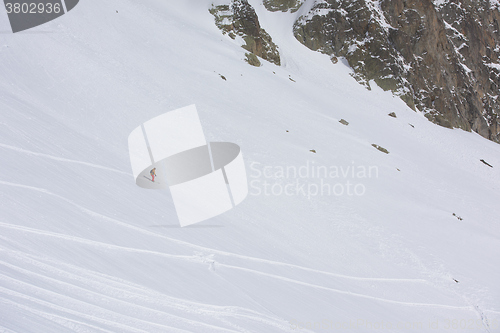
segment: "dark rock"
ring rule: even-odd
[[[263,3],[267,10],[272,11],[281,11],[285,12],[289,10],[291,10],[291,12],[294,12],[298,10],[304,1],[305,0],[264,0]]]
[[[397,118],[396,114],[394,113],[396,112],[392,112],[388,114],[388,115],[392,117]]]
[[[349,126],[349,122],[345,121],[347,120],[341,119],[339,122],[342,124],[347,126],[348,124]]]
[[[494,167],[488,163],[483,159],[479,160],[484,163],[486,165],[492,168]]]
[[[386,154],[389,154],[389,151],[386,149],[376,144],[373,144],[371,145],[380,151]]]

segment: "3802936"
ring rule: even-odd
[[[14,13],[15,14],[41,14],[45,13],[49,14],[54,13],[59,14],[62,10],[60,3],[51,4],[53,3],[4,3],[8,14]]]

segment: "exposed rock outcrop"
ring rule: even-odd
[[[280,58],[278,48],[273,42],[271,37],[260,25],[257,14],[252,6],[245,0],[232,0],[229,4],[214,6],[210,9],[210,13],[214,15],[216,24],[224,34],[228,34],[233,40],[237,36],[242,37],[245,43],[242,47],[250,52],[254,55],[280,66]],[[250,61],[249,63],[255,65],[261,62]]]
[[[369,88],[371,79],[385,90],[391,90],[413,108],[424,112],[429,119],[443,126],[473,130],[494,141],[500,142],[500,104],[499,98],[500,72],[500,34],[499,30],[500,14],[497,6],[491,1],[457,0],[357,0],[318,0],[310,11],[295,23],[294,32],[297,39],[308,47],[336,57],[344,56],[355,72],[354,77]]]
[[[305,0],[264,0],[263,3],[267,10],[272,11],[286,11],[291,10],[289,11],[293,12],[297,11]]]
[[[413,109],[417,109],[425,114],[429,120],[446,127],[457,127],[478,132],[480,135],[500,143],[500,4],[497,0],[308,0],[309,11],[298,19],[294,26],[294,36],[307,47],[330,55],[333,63],[338,61],[337,57],[344,57],[354,70],[354,78],[369,88],[372,80],[384,90],[390,90],[401,98]],[[228,4],[213,7],[210,11],[215,17],[217,26],[231,37],[241,36],[245,43],[243,47],[250,52],[245,61],[257,66],[261,63],[254,55],[280,65],[279,49],[261,26],[254,9],[246,0],[228,0]],[[264,6],[271,11],[297,11],[307,0],[263,0]]]

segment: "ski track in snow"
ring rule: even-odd
[[[171,309],[175,309],[184,311],[195,312],[209,316],[225,316],[242,318],[264,322],[270,325],[274,325],[275,318],[266,315],[249,309],[238,307],[210,305],[176,298],[162,294],[156,291],[108,276],[83,269],[62,263],[64,269],[57,268],[39,261],[42,259],[35,260],[36,256],[28,255],[18,251],[5,251],[14,259],[18,262],[28,263],[34,265],[37,269],[46,271],[51,274],[59,276],[72,281],[71,283],[66,282],[62,282],[56,279],[41,275],[8,263],[2,262],[3,265],[12,269],[17,270],[28,275],[35,275],[43,280],[49,280],[53,282],[64,284],[65,287],[72,287],[90,293],[94,293],[98,296],[112,299],[122,303],[124,302],[135,307],[140,307],[139,302],[165,306]],[[192,322],[191,320],[176,316],[171,316],[183,321]],[[105,293],[111,293],[129,301],[124,301],[116,296],[106,296]],[[80,287],[75,285],[75,281],[84,284],[85,288]],[[158,311],[147,306],[141,307],[152,311]],[[44,259],[53,262],[51,259]],[[84,275],[89,277],[84,278]]]
[[[66,307],[62,307],[55,304],[55,302],[50,302],[29,296],[26,294],[14,291],[0,286],[0,293],[16,298],[25,300],[38,305],[46,307],[50,309],[64,313],[68,315],[72,315],[86,319],[90,321],[95,321],[112,327],[118,329],[133,332],[149,333],[147,331],[133,327],[132,326],[135,322],[135,320],[127,316],[121,315],[109,310],[104,309],[96,306],[79,311],[71,310]],[[25,283],[21,283],[15,279],[11,279],[0,274],[0,277],[5,281],[9,281],[17,285],[27,291],[30,290],[35,294],[42,295],[48,298],[55,298],[67,302],[61,304],[68,304],[86,306],[87,304],[63,295],[51,292],[41,288]],[[161,328],[166,329],[166,328],[174,330],[176,332],[190,332],[165,325],[157,325]],[[153,323],[135,319],[143,325],[156,326]],[[116,321],[112,321],[104,318],[109,318],[111,317],[116,317]],[[100,313],[96,314],[96,310],[100,310]],[[91,315],[85,314],[87,313],[94,313]]]
[[[0,333],[19,333],[14,331],[13,331],[6,328],[2,326],[0,326]],[[1,299],[0,301],[1,303]]]
[[[78,275],[47,265],[35,260],[30,256],[17,251],[5,251],[13,255],[17,262],[36,261],[36,267],[73,281],[67,282],[44,275],[1,261],[0,264],[28,277],[39,278],[35,281],[44,281],[44,285],[54,285],[74,294],[79,298],[70,297],[69,300],[103,311],[111,311],[92,303],[102,301],[106,304],[120,305],[119,309],[129,309],[128,314],[122,314],[130,317],[130,313],[137,314],[142,311],[148,317],[153,315],[167,317],[169,321],[176,321],[180,324],[201,327],[218,331],[239,332],[245,332],[242,328],[233,324],[225,318],[240,319],[257,321],[286,331],[285,320],[271,317],[249,309],[239,307],[217,306],[177,299],[154,291],[139,287],[132,291],[121,283],[118,287],[108,279],[101,281],[102,277],[96,279],[92,271],[84,271],[88,275],[92,276],[85,279],[81,277],[81,269],[79,269]],[[185,314],[195,312],[206,317],[216,318],[220,321],[238,329],[237,331],[189,319],[163,311],[152,308],[152,304],[165,306],[170,310],[184,311]],[[61,296],[65,298],[64,305],[68,303],[68,296],[55,293],[45,288],[38,288],[16,278],[16,283],[23,284],[23,291],[29,288],[35,288],[36,292],[31,294],[45,293],[56,297]],[[8,277],[0,274],[0,280],[13,281]],[[75,280],[86,285],[82,287],[75,284]],[[82,303],[81,299],[90,298],[90,300]],[[141,305],[146,302],[149,306]],[[117,316],[123,315],[112,312]],[[107,319],[110,315],[105,313]],[[114,296],[105,295],[110,293]]]
[[[44,236],[54,237],[62,239],[81,243],[92,246],[102,247],[111,250],[118,250],[122,251],[147,254],[160,256],[172,259],[182,260],[186,260],[191,262],[205,264],[206,262],[201,258],[197,256],[190,256],[174,255],[155,251],[131,248],[108,244],[104,243],[56,233],[43,231],[36,229],[11,225],[6,223],[0,222],[0,227],[8,228],[33,233]],[[260,271],[221,263],[214,261],[213,263],[217,266],[230,268],[273,278],[300,285],[331,291],[338,293],[371,299],[378,300],[385,302],[403,305],[420,306],[432,306],[453,309],[472,309],[469,307],[460,307],[435,304],[424,304],[403,302],[385,299],[367,295],[349,292],[317,285],[296,280],[285,277],[267,273]]]
[[[2,148],[11,150],[34,156],[37,156],[63,162],[72,163],[83,165],[90,167],[111,171],[125,175],[132,176],[132,174],[119,170],[103,166],[96,164],[75,160],[54,156],[42,153],[39,153],[12,146],[0,143],[0,147]]]
[[[80,289],[87,294],[85,296],[93,295],[101,301],[109,301],[116,302],[113,304],[118,304],[133,307],[137,313],[144,310],[148,311],[146,315],[150,316],[154,315],[166,317],[170,320],[179,322],[184,325],[191,325],[200,328],[200,326],[210,329],[222,331],[235,332],[237,331],[227,329],[223,327],[211,325],[206,323],[185,318],[170,314],[170,313],[140,306],[133,303],[123,304],[127,302],[121,300],[100,294],[75,286],[71,285],[72,289],[68,289],[74,292],[76,289]],[[122,316],[125,316],[133,322],[137,321],[139,325],[144,325],[144,323],[148,323],[152,325],[160,325],[160,328],[166,327],[181,332],[190,332],[170,326],[166,326],[163,324],[154,323],[153,321],[144,322],[144,320],[130,314],[131,312],[127,314],[122,314],[102,307],[96,304],[81,301],[74,298],[70,297],[72,299],[67,301],[69,302],[73,301],[74,303],[81,304],[90,308],[95,312],[96,310],[101,311],[102,315],[101,318],[108,318],[113,315],[118,317],[115,322],[119,322]],[[55,293],[43,288],[34,288],[37,292],[36,294],[44,293],[48,295],[52,295],[65,298],[68,297]],[[53,280],[60,284],[70,285],[69,284],[58,280],[42,277],[42,280]],[[41,275],[30,272],[31,276],[41,277]],[[0,279],[6,280],[4,276],[0,274]],[[32,298],[27,299],[29,300],[38,303]],[[35,287],[29,284],[28,288]],[[68,314],[75,314],[72,312],[68,312]],[[1,292],[3,288],[0,287]],[[66,317],[61,317],[66,319]]]
[[[95,212],[77,204],[70,200],[44,189],[31,186],[2,181],[0,181],[1,185],[12,186],[39,192],[56,197],[67,202],[92,217],[96,217],[145,234],[164,239],[197,250],[219,255],[278,266],[292,268],[314,273],[346,279],[364,281],[419,283],[430,283],[422,279],[405,279],[361,277],[351,276],[318,270],[286,263],[252,257],[242,255],[204,247],[187,242],[160,235],[136,226],[131,225]],[[475,311],[474,306],[457,306],[441,304],[406,302],[387,299],[349,291],[331,288],[296,280],[283,276],[263,272],[258,270],[250,269],[238,266],[225,264],[211,260],[210,264],[219,267],[238,270],[252,274],[255,274],[282,281],[344,295],[397,305],[417,307],[430,307],[455,310],[460,310]],[[197,263],[207,264],[208,261],[198,255],[176,255],[148,250],[132,248],[115,245],[94,241],[73,236],[66,235],[0,222],[0,227],[8,228],[50,237],[54,237],[87,245],[105,248],[109,250],[125,251],[160,256],[176,260],[182,260]],[[500,313],[494,310],[484,310],[483,312]],[[236,326],[235,328],[241,331],[242,327]],[[260,321],[262,319],[263,314],[259,314]],[[257,320],[253,316],[247,319]],[[266,318],[266,324],[269,324]]]
[[[95,331],[114,333],[112,331],[86,323],[76,320],[71,319],[43,311],[15,302],[4,299],[0,301],[12,307],[18,308],[23,311],[27,312],[32,313],[66,327],[75,331],[76,332],[97,332]],[[0,326],[0,332],[4,333],[3,332]],[[87,329],[83,329],[87,327],[93,330]],[[12,331],[5,331],[8,332],[14,332]]]
[[[128,252],[140,253],[156,255],[172,259],[189,260],[187,261],[199,262],[198,256],[192,256],[174,255],[165,253],[127,247],[124,247],[107,243],[100,242],[63,234],[46,231],[41,230],[27,227],[18,226],[6,223],[0,222],[1,227],[13,229],[36,234],[43,236],[48,236],[83,244],[91,246],[103,248],[109,250],[118,250]]]
[[[264,259],[247,256],[219,250],[209,248],[197,245],[187,242],[157,234],[153,232],[141,228],[92,211],[69,200],[63,197],[41,188],[25,185],[2,181],[0,181],[0,184],[32,190],[44,193],[58,198],[67,202],[93,217],[97,217],[109,221],[145,234],[168,240],[175,243],[195,249],[199,251],[203,251],[224,256],[232,257],[245,260],[292,268],[310,272],[322,274],[339,278],[363,281],[396,282],[421,283],[428,283],[428,281],[421,279],[408,279],[386,278],[364,277],[358,277],[323,271],[296,265]]]
[[[473,310],[473,308],[469,306],[457,306],[437,304],[420,303],[404,302],[381,298],[363,294],[355,293],[348,291],[331,288],[308,283],[284,277],[255,270],[229,265],[217,263],[216,266],[226,267],[264,276],[276,279],[313,288],[320,289],[342,294],[385,302],[400,305],[410,306],[427,307],[431,307],[451,309],[462,310]]]

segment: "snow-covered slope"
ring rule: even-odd
[[[473,133],[439,127],[407,108],[402,101],[380,90],[367,91],[348,75],[352,71],[341,61],[333,66],[328,57],[308,50],[293,38],[292,25],[297,14],[266,12],[258,0],[252,0],[263,26],[280,48],[283,67],[266,63],[258,69],[243,62],[245,50],[217,29],[208,11],[211,1],[117,0],[87,0],[59,19],[25,33],[9,34],[5,12],[0,12],[0,142],[0,332],[271,332],[376,331],[382,329],[421,332],[450,331],[498,332],[500,323],[500,226],[500,146]],[[133,184],[126,138],[135,127],[154,116],[196,102],[208,141],[233,141],[242,147],[249,177],[250,195],[241,205],[223,215],[189,228],[179,228],[169,191],[146,191]],[[374,149],[373,143],[388,149],[389,155]],[[328,175],[311,175],[326,166]],[[347,127],[338,122],[342,118],[350,122]],[[314,193],[323,185],[324,193]],[[386,116],[395,111],[397,118]]]

